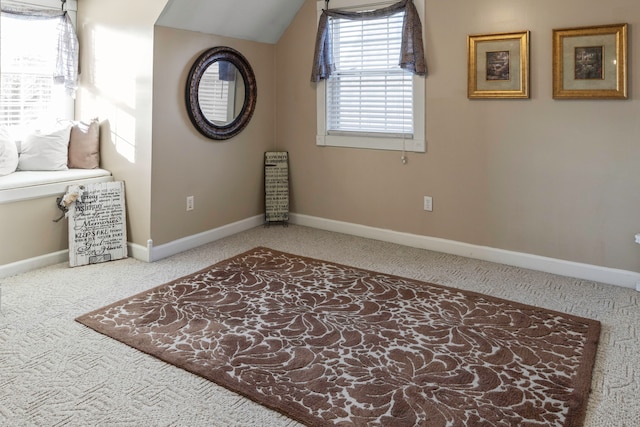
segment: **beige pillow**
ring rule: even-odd
[[[97,118],[88,123],[82,122],[77,122],[71,129],[68,151],[68,168],[91,169],[98,168],[100,163],[99,152],[99,122]]]

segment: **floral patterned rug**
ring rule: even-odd
[[[348,425],[359,426],[580,426],[584,418],[600,328],[597,321],[483,295],[258,247],[205,269],[78,317],[77,321],[101,333],[214,382],[310,426]]]

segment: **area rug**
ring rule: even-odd
[[[195,273],[78,317],[77,321],[101,333],[207,379],[310,426],[579,426],[583,422],[600,327],[597,321],[479,294],[258,247]]]

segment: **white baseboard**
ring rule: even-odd
[[[128,255],[138,260],[146,262],[150,262],[149,255],[150,252],[149,247],[151,240],[149,240],[147,246],[147,247],[135,243],[129,242],[127,243],[128,249]]]
[[[14,262],[8,264],[0,265],[0,278],[8,277],[51,265],[69,261],[69,251],[67,249],[55,252]],[[146,261],[147,249],[140,245],[128,242],[128,255],[138,259]]]
[[[294,224],[394,243],[461,256],[556,274],[631,288],[635,288],[640,279],[640,273],[624,270],[610,268],[511,251],[476,245],[444,239],[406,233],[315,217],[291,213],[290,222]]]
[[[136,259],[147,262],[155,261],[220,239],[264,224],[264,214],[256,216],[201,233],[176,240],[172,242],[154,247],[152,240],[148,240],[147,247],[134,243],[128,242],[128,255]],[[68,249],[11,263],[0,266],[0,278],[7,277],[27,272],[31,270],[63,262],[68,261]]]
[[[640,273],[556,259],[552,258],[476,245],[444,239],[418,235],[298,214],[290,213],[290,223],[299,225],[419,248],[509,265],[635,289],[640,282]],[[261,225],[265,222],[262,214],[253,217],[154,247],[151,239],[147,243],[147,247],[133,243],[128,243],[129,256],[147,262],[153,262],[253,228]],[[68,250],[60,251],[0,266],[0,278],[7,277],[57,263],[68,261]]]
[[[212,242],[264,224],[264,214],[256,216],[220,227],[176,240],[162,245],[154,246],[152,241],[148,241],[148,257],[147,261],[151,262],[159,260]]]
[[[7,264],[0,265],[0,278],[8,277],[46,266],[63,262],[68,261],[68,249],[59,251]]]

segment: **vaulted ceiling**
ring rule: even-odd
[[[293,19],[305,0],[169,0],[157,21],[157,25],[261,42],[275,44]]]

